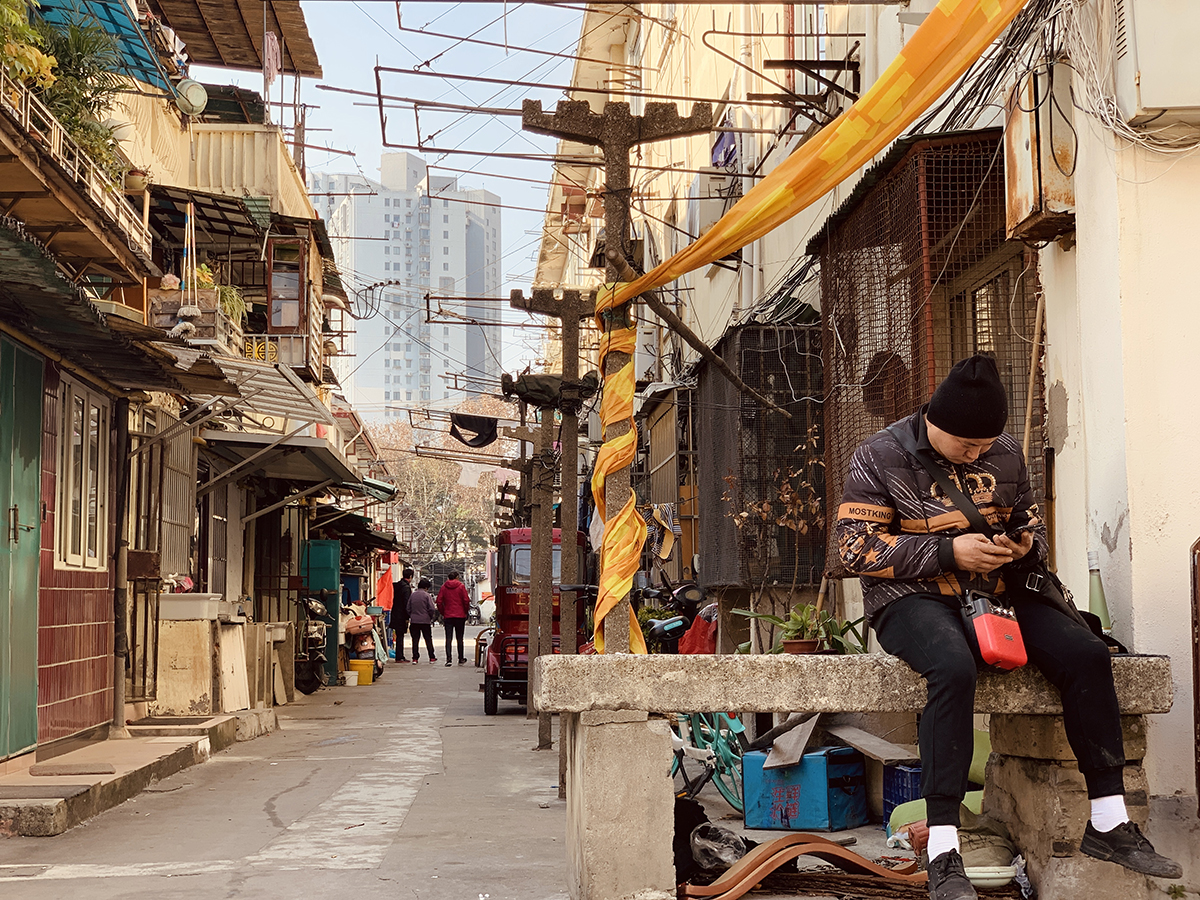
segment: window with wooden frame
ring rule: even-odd
[[[56,563],[61,566],[90,569],[101,569],[107,566],[110,408],[108,397],[63,374],[60,392],[60,448],[57,487]]]
[[[271,240],[269,247],[269,284],[268,333],[302,334],[307,326],[305,304],[307,282],[305,244],[297,240]]]

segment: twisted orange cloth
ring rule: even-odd
[[[601,548],[601,571],[595,618],[594,644],[598,653],[604,653],[604,619],[630,591],[646,533],[646,523],[637,510],[636,496],[633,491],[620,511],[610,518],[604,490],[608,474],[631,465],[636,448],[637,431],[632,415],[635,384],[633,365],[631,360],[615,373],[605,376],[600,412],[605,441],[598,454],[592,481],[592,490],[598,513],[605,524]],[[596,324],[604,333],[600,349],[600,369],[605,372],[605,358],[612,352],[633,353],[636,341],[636,326],[605,331],[606,325],[602,313],[615,307],[615,285],[607,285],[598,294],[596,301]],[[647,648],[635,614],[630,608],[630,650],[635,653],[647,653]],[[609,426],[627,420],[630,430],[610,439]]]

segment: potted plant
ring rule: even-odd
[[[821,643],[821,634],[819,626],[820,614],[811,604],[799,604],[791,610],[786,618],[770,614],[735,608],[734,613],[766,622],[778,629],[775,648],[768,652],[808,653],[817,652]]]
[[[865,643],[859,628],[863,618],[851,621],[842,620],[828,610],[819,609],[810,604],[799,604],[784,618],[775,615],[740,609],[732,610],[736,614],[768,622],[778,630],[775,647],[769,652],[776,653],[783,652],[795,654],[820,652],[843,653],[865,653]]]

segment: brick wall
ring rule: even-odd
[[[42,520],[38,634],[38,744],[67,737],[111,720],[112,702],[113,630],[113,586],[111,566],[98,572],[55,568],[56,473],[59,449],[59,370],[48,361],[45,368],[42,446],[42,499],[46,513]],[[114,468],[115,444],[110,427],[109,552],[114,545],[115,473]]]

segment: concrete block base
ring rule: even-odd
[[[262,708],[253,710],[245,710],[235,713],[236,723],[236,742],[248,741],[269,734],[278,729],[278,720],[274,708]]]
[[[1020,721],[1003,722],[1001,729],[1009,732],[1000,745],[1024,732],[1028,738],[1022,752],[1046,754],[1050,760],[993,753],[988,764],[984,811],[1007,827],[1015,845],[1026,858],[1030,877],[1042,897],[1086,897],[1090,900],[1142,900],[1161,894],[1149,879],[1111,863],[1096,860],[1081,854],[1078,847],[1091,812],[1085,781],[1075,762],[1054,758],[1069,753],[1058,717],[1034,716],[1024,729]],[[1124,769],[1126,804],[1131,819],[1145,831],[1149,819],[1148,786],[1144,768],[1139,764],[1129,764]],[[1126,746],[1145,734],[1141,717],[1126,717]]]
[[[571,900],[674,900],[676,895],[672,848],[674,801],[669,766],[671,751],[669,727],[665,719],[650,720],[645,712],[581,712],[562,716],[563,739],[566,744],[568,881]]]
[[[994,714],[990,720],[990,734],[993,751],[1002,755],[1049,760],[1074,761],[1075,757],[1067,740],[1063,718],[1057,715],[1028,715]],[[1141,760],[1145,758],[1147,731],[1145,717],[1138,715],[1121,716],[1121,723],[1126,760]]]
[[[1049,898],[1086,898],[1090,900],[1149,900],[1165,896],[1148,877],[1130,871],[1114,863],[1099,861],[1086,856],[1075,856],[1067,858],[1051,858],[1039,867],[1030,862],[1029,873],[1037,888],[1039,896]]]

